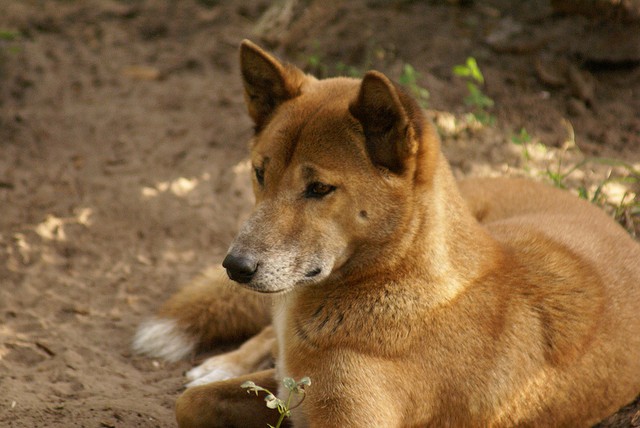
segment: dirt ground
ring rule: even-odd
[[[183,386],[183,372],[192,365],[189,361],[172,364],[132,355],[129,345],[136,326],[183,283],[221,260],[232,237],[252,205],[245,148],[252,129],[242,101],[236,51],[242,38],[250,38],[307,70],[326,75],[376,68],[399,80],[406,63],[418,71],[416,84],[429,90],[428,109],[443,134],[445,150],[458,176],[510,174],[545,180],[554,171],[563,173],[590,156],[606,157],[608,161],[587,161],[562,181],[574,191],[583,186],[591,195],[607,177],[627,177],[626,183],[608,183],[604,188],[609,205],[637,204],[638,179],[630,169],[640,170],[640,42],[637,23],[618,16],[591,17],[555,13],[547,2],[478,1],[467,7],[455,1],[318,1],[281,10],[267,2],[218,1],[0,0],[0,427],[173,427],[173,403]],[[468,93],[465,81],[451,72],[469,56],[476,58],[487,81],[481,90],[496,103],[489,111],[496,123],[482,129],[465,117],[471,108],[462,101]],[[635,404],[606,423],[617,426],[640,426],[640,404]],[[618,217],[631,232],[638,231],[638,210],[618,209]],[[510,138],[524,127],[531,139],[526,146],[514,144]],[[623,166],[611,167],[613,160],[626,162]]]

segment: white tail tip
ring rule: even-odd
[[[193,352],[196,345],[196,340],[180,329],[176,321],[171,319],[165,319],[153,318],[144,322],[139,326],[134,338],[132,346],[134,352],[156,358],[161,358],[170,362],[175,362],[184,358]]]

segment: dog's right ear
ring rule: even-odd
[[[304,73],[292,65],[280,63],[277,59],[267,53],[249,40],[243,40],[240,49],[240,63],[244,89],[245,101],[247,105],[249,114],[255,123],[256,132],[263,128],[276,108],[282,103],[299,95],[301,86],[305,77]]]

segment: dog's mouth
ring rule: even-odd
[[[295,287],[290,287],[279,289],[270,289],[250,284],[251,283],[239,283],[239,285],[248,290],[262,294],[273,295],[283,295],[289,293]]]
[[[249,283],[239,283],[240,286],[251,291],[257,292],[261,294],[272,295],[284,295],[289,293],[294,290],[309,287],[318,284],[318,281],[311,281],[305,276],[304,278],[287,285],[281,288],[272,288],[263,284],[257,281],[253,281]]]
[[[306,278],[312,278],[317,276],[321,274],[322,272],[322,268],[318,267],[307,272],[305,275]]]
[[[227,271],[228,277],[241,286],[246,289],[263,294],[276,295],[286,294],[296,288],[309,286],[317,283],[322,280],[322,275],[325,270],[321,267],[316,267],[309,270],[303,275],[303,277],[286,285],[287,281],[283,280],[278,282],[279,287],[275,287],[271,284],[266,284],[261,281],[260,278],[253,275],[240,275],[236,273]]]

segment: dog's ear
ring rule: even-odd
[[[420,110],[415,101],[383,74],[376,71],[368,71],[363,78],[357,98],[350,104],[349,109],[352,115],[361,123],[365,135],[367,151],[373,163],[387,169],[396,174],[400,174],[405,170],[408,160],[417,153],[421,130]]]
[[[255,124],[258,132],[268,121],[270,116],[280,104],[299,95],[301,86],[305,77],[302,71],[293,66],[281,63],[275,58],[248,40],[243,40],[240,49],[240,63],[243,82],[245,99],[249,113]]]

